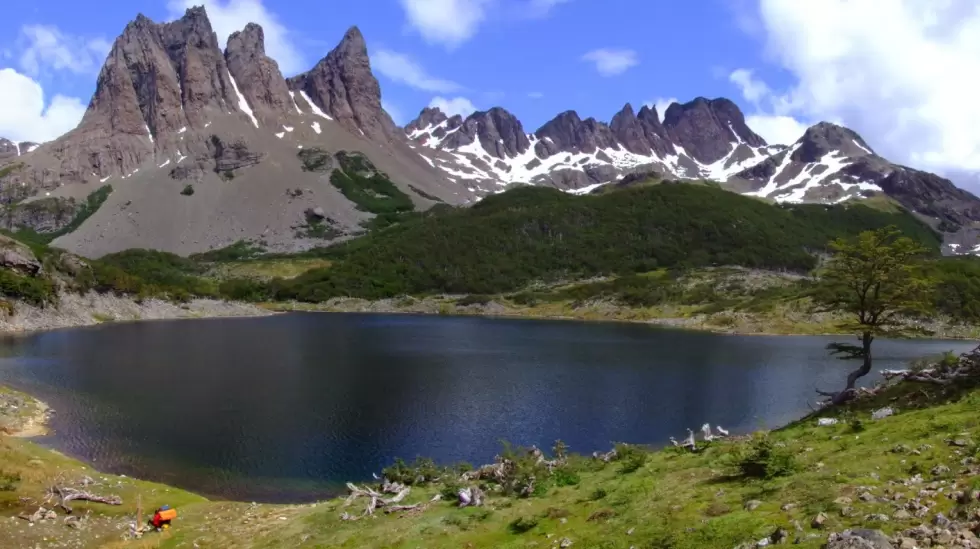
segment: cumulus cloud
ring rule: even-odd
[[[372,67],[386,77],[396,82],[421,90],[442,93],[447,93],[461,90],[462,86],[454,82],[434,77],[428,74],[426,70],[410,56],[389,50],[380,50],[371,56]]]
[[[980,171],[980,104],[971,98],[980,82],[980,5],[966,1],[904,0],[826,0],[819,2],[800,2],[796,0],[758,0],[756,17],[764,31],[768,56],[795,78],[790,87],[773,91],[771,86],[741,86],[747,99],[759,96],[760,115],[791,118],[800,121],[838,120],[857,131],[877,150],[892,160],[935,171]],[[732,75],[731,80],[741,79],[746,74]],[[772,123],[793,126],[789,120]]]
[[[601,48],[586,53],[580,58],[584,61],[593,63],[601,76],[608,77],[618,75],[639,63],[638,55],[634,50],[624,49],[617,49]]]
[[[195,6],[204,5],[214,30],[217,34],[221,45],[225,46],[228,38],[232,33],[243,29],[248,23],[253,22],[263,27],[267,55],[277,61],[282,72],[286,75],[292,75],[307,69],[303,57],[290,38],[289,30],[280,22],[278,17],[264,6],[261,0],[169,0],[168,5],[170,18],[177,18],[183,15],[186,9]]]
[[[438,97],[434,97],[429,104],[429,107],[439,108],[444,113],[448,116],[460,115],[465,117],[477,110],[473,104],[469,99],[462,97],[448,98]]]
[[[102,38],[87,38],[64,33],[55,26],[45,25],[26,25],[21,28],[19,44],[21,48],[19,59],[20,66],[27,74],[35,77],[48,70],[67,71],[78,74],[87,74],[97,72],[104,61],[111,47],[110,43]]]
[[[451,49],[470,39],[476,32],[481,23],[486,19],[492,0],[400,0],[409,24],[429,43],[442,45]]]
[[[55,94],[50,103],[46,104],[42,86],[33,79],[10,68],[0,69],[0,90],[3,90],[3,101],[0,101],[0,136],[16,141],[44,142],[55,138],[77,126],[87,108],[79,99]]]
[[[654,100],[645,101],[644,105],[650,107],[654,107],[656,110],[660,118],[663,119],[663,116],[668,107],[673,103],[678,103],[677,98],[670,97],[672,98],[658,98]]]

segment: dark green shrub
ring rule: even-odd
[[[531,517],[520,517],[510,522],[509,527],[510,531],[515,534],[522,534],[527,532],[534,528],[538,525],[538,519]]]
[[[186,196],[190,196],[194,194],[195,192],[194,188],[192,185],[188,184],[181,190],[180,194]]]
[[[0,469],[0,491],[13,492],[21,480],[20,474],[16,473],[11,473]]]
[[[560,487],[576,485],[580,483],[580,476],[575,472],[563,467],[557,467],[552,472],[552,479],[555,485]]]
[[[769,479],[790,475],[798,471],[798,465],[792,452],[787,448],[776,443],[767,435],[757,435],[747,448],[740,448],[736,463],[739,474],[746,478]]]
[[[606,497],[608,494],[606,490],[602,488],[596,488],[590,496],[590,500],[597,501]]]
[[[619,473],[626,474],[634,472],[641,468],[646,462],[648,457],[648,453],[639,447],[623,443],[619,443],[615,446],[616,454],[615,460],[620,462]]]

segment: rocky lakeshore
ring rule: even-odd
[[[181,304],[154,298],[141,300],[113,295],[91,292],[84,295],[65,293],[59,295],[57,304],[42,307],[24,303],[17,304],[12,315],[0,317],[0,333],[20,333],[74,327],[90,326],[111,322],[129,322],[145,320],[155,320],[224,317],[249,317],[266,316],[274,313],[255,305],[211,299],[193,299]]]

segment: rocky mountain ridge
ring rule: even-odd
[[[366,45],[358,28],[351,27],[337,46],[309,72],[286,80],[275,61],[266,55],[264,30],[254,23],[231,35],[223,51],[203,7],[194,7],[174,22],[156,23],[141,14],[128,24],[114,43],[101,70],[93,97],[78,127],[55,140],[38,146],[0,142],[0,161],[9,163],[0,180],[0,199],[7,221],[28,219],[14,211],[40,199],[67,202],[84,198],[103,185],[112,185],[112,193],[98,211],[73,232],[57,239],[54,244],[84,255],[95,256],[134,247],[193,253],[243,240],[262,240],[271,250],[292,251],[323,244],[324,238],[307,238],[307,210],[324,213],[318,220],[331,226],[330,236],[356,234],[376,213],[356,203],[332,181],[330,172],[308,170],[297,153],[302,150],[323,150],[325,158],[344,150],[363,154],[378,173],[392,174],[396,192],[420,210],[438,202],[461,204],[477,196],[451,182],[415,151],[381,107],[381,87],[372,73]]]
[[[108,200],[76,230],[58,238],[54,244],[90,257],[135,247],[194,253],[244,240],[261,241],[275,251],[296,251],[361,232],[373,216],[394,211],[376,200],[380,195],[421,210],[436,203],[467,204],[516,184],[548,185],[581,195],[627,176],[653,172],[669,178],[716,180],[731,190],[778,202],[834,203],[884,194],[917,213],[947,234],[948,252],[980,251],[980,200],[941,177],[886,161],[852,130],[827,123],[815,124],[794,145],[770,145],[750,128],[738,106],[728,99],[699,97],[685,103],[672,103],[661,115],[655,107],[626,105],[607,122],[566,110],[530,133],[516,116],[499,106],[464,117],[429,108],[401,129],[382,108],[380,84],[373,74],[364,37],[355,26],[349,29],[337,46],[310,70],[287,79],[265,51],[265,35],[260,25],[250,24],[230,36],[223,51],[203,7],[195,7],[173,22],[157,23],[140,14],[127,25],[107,56],[87,111],[78,127],[50,143],[38,144],[0,140],[0,207],[8,230],[23,227],[54,233],[70,224],[79,204],[101,186],[113,185]],[[390,178],[394,186],[383,194],[332,183],[335,153],[358,152],[371,164],[370,173]],[[309,211],[331,230],[308,231]]]
[[[452,178],[479,193],[493,193],[519,182],[553,186],[578,194],[591,192],[600,186],[650,171],[669,178],[714,180],[733,191],[781,203],[837,203],[879,195],[887,196],[920,215],[947,236],[947,253],[980,252],[976,226],[980,219],[980,199],[940,176],[893,163],[877,155],[868,143],[853,130],[824,121],[809,128],[798,141],[790,145],[771,145],[749,128],[739,108],[729,100],[698,98],[683,104],[671,103],[661,120],[655,107],[644,105],[637,114],[629,103],[613,116],[608,124],[591,118],[582,120],[575,111],[564,111],[531,133],[526,133],[516,116],[499,107],[462,117],[448,117],[436,108],[426,108],[405,129],[411,139],[421,146],[442,153],[434,162]]]

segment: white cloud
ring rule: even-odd
[[[655,108],[661,120],[662,120],[665,112],[669,106],[673,103],[678,103],[677,98],[670,97],[672,98],[659,98],[655,100],[650,100],[645,102],[644,105]]]
[[[544,97],[544,94],[541,92],[528,92],[527,96],[532,99],[540,99]]]
[[[600,75],[607,77],[621,74],[639,63],[638,55],[634,50],[601,48],[589,52],[583,55],[581,59],[595,64],[596,68]]]
[[[434,107],[439,109],[448,116],[460,115],[465,117],[477,110],[473,104],[469,99],[462,97],[449,98],[435,97],[430,102],[429,107]]]
[[[934,171],[980,171],[980,103],[973,100],[971,94],[980,87],[980,6],[974,2],[946,0],[824,0],[820,2],[800,2],[796,0],[758,0],[758,18],[765,33],[769,57],[793,76],[793,85],[765,96],[761,114],[807,120],[838,120],[860,133],[879,153],[895,161]]]
[[[278,16],[271,12],[263,5],[262,0],[168,0],[169,17],[176,19],[183,15],[186,9],[195,6],[204,5],[213,28],[218,36],[219,44],[224,47],[231,33],[242,30],[250,21],[263,27],[267,55],[277,61],[282,72],[287,76],[295,74],[307,69],[303,57],[290,38],[289,30],[279,21]]]
[[[10,68],[0,69],[0,87],[4,99],[0,103],[0,136],[16,141],[29,141],[38,142],[49,141],[74,128],[82,118],[86,107],[79,99],[57,95],[46,106],[42,86],[29,77]]]
[[[470,39],[477,31],[478,27],[485,19],[492,0],[400,0],[410,25],[429,43],[443,45],[451,49]]]
[[[421,90],[442,93],[447,93],[461,90],[462,86],[454,82],[433,77],[427,73],[423,67],[409,56],[388,50],[380,50],[371,56],[372,67],[389,79]]]
[[[398,107],[391,103],[385,100],[382,100],[382,107],[389,115],[396,124],[400,126],[405,124],[407,122],[403,117],[402,111]]]
[[[757,103],[762,99],[770,94],[770,89],[764,82],[754,79],[752,70],[742,69],[738,69],[729,74],[729,80],[739,86],[745,99],[753,103]]]
[[[792,144],[802,137],[809,125],[790,116],[780,115],[752,114],[746,116],[746,124],[756,133],[764,138],[769,144]]]
[[[94,73],[98,71],[111,47],[110,43],[102,38],[85,38],[64,33],[55,26],[45,25],[26,25],[21,28],[20,44],[22,48],[19,60],[21,68],[29,75],[36,76],[49,69],[59,71],[67,71],[79,74]]]

